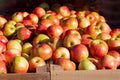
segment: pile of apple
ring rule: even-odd
[[[62,66],[64,70],[89,70],[110,69],[117,69],[120,65],[120,28],[112,29],[110,27],[106,22],[105,18],[103,16],[96,12],[87,10],[82,10],[76,11],[72,9],[65,5],[61,6],[57,6],[52,10],[44,10],[46,9],[40,6],[39,6],[35,8],[34,9],[31,13],[25,12],[27,11],[21,12],[16,12],[11,16],[7,16],[1,15],[0,18],[0,74],[11,73],[20,73],[35,72],[37,67],[44,66],[46,65],[49,60],[52,60],[54,65],[55,64]]]

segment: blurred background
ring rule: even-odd
[[[40,6],[38,5],[43,2],[47,2],[50,6],[50,7],[54,4],[58,3],[62,5],[69,3],[73,5],[75,7],[73,8],[77,10],[82,9],[88,9],[90,10],[100,12],[98,13],[102,15],[106,18],[107,22],[110,26],[112,28],[120,27],[120,10],[119,6],[120,4],[120,0],[114,0],[116,1],[112,0],[0,0],[0,14],[3,15],[10,15],[14,13],[15,12],[20,11],[24,11],[31,12],[36,6]]]

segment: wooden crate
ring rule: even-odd
[[[119,69],[117,70],[83,70],[69,71],[64,71],[60,66],[51,64],[50,66],[51,68],[51,80],[120,80],[120,70]]]
[[[50,80],[50,72],[48,72],[48,68],[46,67],[50,67],[48,65],[47,66],[39,67],[36,71],[36,73],[27,73],[21,74],[17,73],[19,74],[14,73],[2,74],[0,74],[0,80]],[[39,70],[39,71],[38,72],[38,70]]]

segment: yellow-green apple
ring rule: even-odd
[[[36,70],[36,68],[43,66],[47,65],[46,64],[45,60],[44,60],[40,57],[33,57],[28,61],[29,63],[29,72],[35,72]]]
[[[22,50],[22,46],[20,42],[18,40],[14,39],[15,40],[9,40],[7,44],[6,43],[7,50],[14,49],[16,49],[21,52]]]
[[[32,33],[29,29],[25,27],[21,27],[21,28],[17,30],[17,38],[23,41],[29,40],[31,37]]]
[[[96,70],[97,69],[95,64],[90,61],[89,59],[85,59],[85,60],[80,61],[78,65],[78,70]]]
[[[55,64],[60,65],[64,70],[68,71],[72,71],[76,69],[76,64],[72,61],[68,59],[64,58],[58,58],[55,62]]]
[[[86,28],[86,33],[92,35],[90,36],[94,39],[96,39],[97,35],[98,35],[103,32],[106,33],[110,34],[109,33],[111,32],[111,28],[110,27],[107,23],[103,22],[101,22],[95,25],[92,25]]]
[[[50,7],[48,3],[44,2],[43,2],[39,4],[39,6],[46,10],[46,11],[50,9]]]
[[[107,55],[108,51],[108,46],[106,42],[102,40],[98,39],[95,39],[94,41],[93,39],[89,45],[89,51],[94,58],[99,58],[97,59],[102,58],[106,55]]]
[[[37,34],[39,35],[35,36],[32,42],[33,46],[36,46],[37,44],[44,43],[48,43],[50,40],[49,36],[45,34]]]
[[[69,35],[66,35],[63,40],[63,46],[68,47],[66,48],[70,48],[76,45],[81,43],[81,40],[78,38],[79,37],[73,34]]]
[[[65,17],[70,16],[70,10],[68,6],[60,6],[58,9],[58,13],[59,13],[63,16]]]
[[[63,29],[61,25],[51,25],[51,26],[47,28],[47,35],[51,38],[58,38],[62,35],[63,31]]]
[[[53,51],[50,45],[46,43],[41,43],[43,44],[37,44],[37,45],[33,47],[33,54],[36,56],[38,56],[42,58],[43,60],[47,60],[51,58],[52,56]]]
[[[38,16],[34,13],[31,13],[25,17],[24,20],[30,20],[31,21],[33,25],[37,25],[39,20]]]
[[[0,54],[4,53],[5,51],[6,53],[6,44],[5,44],[1,42],[0,43]]]
[[[7,37],[12,36],[16,31],[15,23],[16,25],[15,21],[8,21],[4,26],[3,30],[3,34]]]
[[[81,28],[88,28],[86,27],[90,26],[91,23],[90,23],[89,19],[88,19],[84,17],[78,17],[78,27]]]
[[[88,46],[91,42],[93,40],[91,36],[88,34],[83,34],[81,37],[81,43],[88,47]]]
[[[11,60],[9,67],[10,65],[10,72],[15,73],[27,73],[28,72],[29,64],[28,62],[24,57],[20,56],[15,56],[12,61]]]
[[[77,63],[79,63],[81,61],[86,59],[87,57],[88,59],[89,53],[88,49],[85,45],[81,44],[80,44],[73,46],[70,50],[70,54],[71,60]]]
[[[63,58],[70,59],[70,54],[69,50],[65,47],[58,47],[58,49],[57,47],[53,53],[52,57],[53,61],[55,61],[59,58]]]
[[[70,17],[66,18],[66,17],[61,20],[61,24],[63,27],[67,27],[69,29],[77,29],[78,27],[78,21],[76,17]]]
[[[98,22],[100,20],[100,16],[102,16],[97,12],[93,11],[89,14],[92,14],[94,16],[96,21]]]
[[[6,50],[5,54],[4,52],[5,58],[5,60],[7,64],[9,64],[15,56],[21,56],[21,52],[17,49],[13,49],[15,48]]]
[[[0,28],[1,30],[4,26],[6,22],[7,24],[7,19],[5,18],[6,17],[0,16]]]
[[[29,42],[27,42],[23,44],[22,47],[22,53],[24,53],[29,54],[31,49],[32,49],[33,45]]]
[[[117,69],[118,62],[116,58],[112,55],[110,54],[105,55],[101,60],[101,63],[103,67],[103,69]]]
[[[46,14],[46,12],[44,8],[40,7],[36,7],[35,9],[34,7],[33,13],[37,15],[38,17],[39,18],[40,18]]]
[[[22,22],[24,17],[23,18],[23,13],[21,12],[15,12],[12,16],[12,20],[16,22]]]
[[[7,72],[7,67],[5,62],[0,60],[0,74],[6,74]]]
[[[113,56],[117,61],[118,62],[117,67],[120,66],[120,53],[118,51],[114,50],[110,50],[108,53],[108,54]]]

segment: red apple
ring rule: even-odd
[[[94,58],[99,58],[97,59],[102,58],[106,55],[107,55],[108,51],[108,46],[106,42],[102,40],[98,39],[95,39],[94,41],[93,39],[89,45],[89,50],[91,54]]]
[[[7,72],[7,67],[5,62],[0,60],[0,74],[6,74]]]
[[[6,53],[6,44],[5,44],[1,42],[0,43],[0,54],[4,53],[5,51]]]
[[[0,61],[6,61],[5,55],[0,53]]]
[[[63,31],[62,26],[60,25],[51,25],[51,26],[47,28],[47,35],[48,33],[49,37],[54,38],[58,38],[62,35]]]
[[[29,64],[28,62],[24,57],[20,56],[15,56],[11,62],[10,65],[10,72],[15,73],[27,73],[28,72]]]
[[[27,40],[31,38],[32,32],[28,29],[25,27],[20,28],[17,32],[17,38],[23,41]]]
[[[78,63],[79,62],[86,59],[87,57],[88,59],[89,53],[88,49],[85,45],[81,44],[80,44],[73,46],[70,50],[71,61],[72,59],[73,61]]]
[[[40,18],[46,14],[46,12],[44,8],[40,7],[36,7],[35,9],[34,7],[33,13],[37,15],[38,17],[39,18]]]
[[[62,58],[58,58],[55,62],[55,64],[60,65],[64,70],[68,71],[72,71],[76,69],[76,64],[72,61],[71,61],[68,59]]]
[[[52,57],[53,61],[55,61],[59,58],[63,58],[70,59],[70,54],[69,50],[65,47],[59,47],[56,49],[55,50],[53,53]]]
[[[36,68],[43,66],[47,65],[46,64],[46,62],[40,57],[32,57],[29,61],[29,71],[31,72],[35,72],[36,70]]]
[[[65,6],[60,6],[58,9],[58,13],[59,13],[65,17],[70,16],[70,11],[69,7]]]
[[[51,58],[52,56],[53,51],[50,45],[49,45],[45,43],[41,44],[39,44],[33,47],[33,53],[35,56],[39,56],[40,57],[44,60],[47,60]]]

